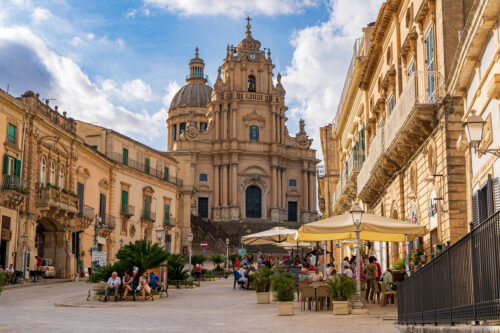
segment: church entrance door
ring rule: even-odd
[[[255,186],[249,186],[246,190],[246,217],[249,218],[261,218],[261,191],[259,187]]]

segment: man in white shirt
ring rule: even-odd
[[[248,278],[246,277],[247,273],[247,270],[242,267],[241,266],[238,272],[241,276],[238,281],[244,282],[245,285],[243,286],[246,288],[248,288]]]
[[[6,269],[6,273],[9,281],[11,281],[15,271],[14,272],[13,264],[10,264],[8,268]]]
[[[111,277],[108,280],[106,287],[104,302],[107,302],[109,293],[110,290],[114,290],[115,297],[114,300],[116,303],[118,300],[118,295],[121,283],[121,279],[117,276],[117,272],[113,272]]]
[[[342,275],[343,274],[348,277],[351,278],[353,278],[353,273],[351,269],[350,268],[349,264],[345,264],[347,265],[344,265],[344,270],[342,271]]]

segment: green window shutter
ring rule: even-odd
[[[128,211],[128,191],[124,190],[122,190],[122,207],[121,211],[124,213],[127,213]]]
[[[9,123],[8,126],[8,141],[15,143],[16,131],[16,127]]]
[[[169,222],[169,204],[165,204],[164,209],[164,214],[165,214],[164,218],[164,222],[165,224],[169,224],[170,220]]]
[[[144,211],[144,217],[146,218],[150,218],[150,198],[148,197],[145,198]]]
[[[21,161],[16,159],[15,162],[15,175],[18,177],[20,177],[21,171]]]
[[[3,174],[8,174],[8,169],[9,159],[9,155],[5,154],[4,157],[4,161]]]
[[[164,168],[164,180],[167,181],[169,180],[169,168],[170,167],[166,166]]]
[[[149,174],[150,163],[150,159],[149,158],[145,158],[145,173],[148,174]]]
[[[98,150],[98,145],[91,145],[90,147],[96,150]]]
[[[128,165],[128,149],[124,148],[123,149],[123,163],[124,165]]]

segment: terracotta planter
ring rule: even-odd
[[[294,302],[278,302],[278,315],[281,316],[290,316],[294,314],[293,307]]]
[[[268,292],[256,292],[257,298],[257,304],[270,304],[270,293]]]
[[[349,314],[349,305],[348,307],[349,301],[333,301],[333,314],[336,315],[345,315]]]

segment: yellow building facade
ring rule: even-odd
[[[457,36],[464,26],[473,1],[452,1],[407,0],[383,2],[376,21],[365,28],[361,39],[357,41],[339,107],[331,126],[332,135],[324,138],[324,147],[333,146],[334,150],[323,150],[323,154],[332,160],[332,174],[339,174],[329,179],[331,183],[323,188],[335,188],[335,193],[330,195],[330,214],[335,215],[348,211],[358,199],[367,211],[397,219],[425,225],[429,231],[428,235],[409,244],[409,251],[421,245],[429,257],[449,241],[454,243],[467,232],[466,164],[464,154],[457,149],[455,142],[463,134],[462,119],[464,113],[460,100],[448,93],[446,84],[450,77],[454,54],[458,45]],[[370,243],[370,250],[384,266],[391,265],[404,254],[403,244]],[[325,134],[330,130],[322,129]]]

